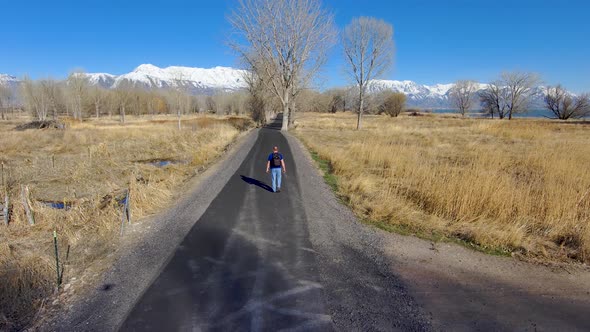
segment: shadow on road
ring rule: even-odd
[[[248,177],[241,175],[241,179],[247,183],[250,184],[255,185],[270,192],[273,192],[272,187],[258,180]]]

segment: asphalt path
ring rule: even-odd
[[[333,257],[335,263],[345,258],[348,274],[339,269],[319,272],[321,263],[316,257],[318,253],[310,241],[308,222],[302,201],[297,164],[290,158],[293,154],[287,140],[279,130],[280,121],[260,131],[256,142],[240,166],[189,232],[154,281],[133,307],[119,329],[125,331],[191,331],[196,330],[251,331],[303,330],[380,329],[427,330],[428,326],[398,280],[385,274],[362,257],[350,252],[350,257]],[[278,146],[285,159],[287,172],[284,176],[281,193],[274,193],[270,187],[270,175],[265,173],[266,159],[274,145]],[[371,285],[373,292],[364,292],[366,285]],[[381,290],[379,297],[373,294],[375,289]],[[344,317],[337,320],[334,314]]]

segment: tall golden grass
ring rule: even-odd
[[[488,249],[525,253],[531,258],[540,259],[590,261],[590,123],[566,123],[547,120],[522,119],[506,121],[438,116],[389,118],[385,116],[370,116],[366,118],[365,129],[355,132],[355,116],[350,114],[308,114],[298,118],[296,133],[308,147],[330,162],[339,182],[339,190],[360,217],[430,236],[437,235],[461,239]]]
[[[21,329],[31,322],[41,304],[56,288],[56,271],[53,248],[52,232],[57,229],[62,262],[66,263],[64,274],[65,284],[71,278],[84,276],[85,271],[95,273],[106,267],[107,255],[115,250],[119,237],[122,210],[117,201],[127,188],[131,188],[132,219],[137,220],[154,213],[171,204],[174,193],[182,183],[221,154],[226,146],[234,140],[240,132],[252,126],[250,119],[204,116],[183,119],[183,130],[178,131],[176,119],[161,118],[152,120],[134,119],[123,126],[114,121],[104,120],[80,122],[69,122],[67,130],[37,130],[15,131],[15,126],[23,121],[0,122],[0,160],[4,162],[8,189],[12,202],[12,220],[9,226],[0,225],[0,330]],[[36,224],[29,227],[20,199],[20,185],[30,186]],[[47,206],[44,201],[65,201],[72,206],[69,210],[58,210]],[[153,160],[174,160],[180,162],[160,169],[149,164]],[[69,261],[64,261],[69,246]]]

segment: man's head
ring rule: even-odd
[[[274,146],[273,149],[273,153],[277,153],[279,151],[278,146]]]

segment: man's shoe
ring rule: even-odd
[[[279,193],[281,191],[279,187],[276,192]]]

